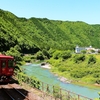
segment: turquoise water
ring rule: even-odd
[[[81,95],[84,96],[94,99],[95,98],[99,98],[98,91],[99,93],[100,89],[96,90],[97,89],[92,89],[85,87],[79,86],[77,85],[64,83],[59,80],[57,76],[55,76],[47,69],[42,68],[41,69],[40,64],[29,64],[31,65],[23,66],[21,67],[24,68],[24,73],[25,73],[29,76],[33,76],[37,77],[40,81],[53,85],[56,85],[57,84],[61,86],[61,87],[65,89]]]

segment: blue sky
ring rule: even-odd
[[[81,21],[85,22],[89,24],[100,24],[100,0],[0,0],[0,9],[6,10],[11,12],[17,16],[19,17],[32,18],[30,17],[42,18],[46,18],[54,20],[71,21]]]

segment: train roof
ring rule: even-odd
[[[15,57],[4,55],[0,54],[0,58],[4,58],[13,59]]]

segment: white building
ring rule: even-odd
[[[82,47],[76,46],[75,51],[75,53],[83,53],[81,52],[85,50],[88,54],[89,53],[93,53],[93,52],[91,52],[93,49],[94,52],[95,53],[99,53],[98,52],[99,49],[96,49],[91,46],[87,47]]]

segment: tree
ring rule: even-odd
[[[47,58],[50,58],[50,56],[47,50],[43,49],[42,52]]]
[[[69,50],[67,51],[63,51],[61,54],[61,55],[63,59],[67,59],[71,57],[72,55],[70,51]]]
[[[14,57],[16,61],[21,61],[22,60],[21,53],[14,48],[12,47],[11,46],[10,50],[7,51],[6,54],[7,55],[13,56]]]
[[[39,60],[44,60],[45,57],[44,56],[42,52],[40,51],[36,53],[36,59]]]
[[[53,54],[53,58],[55,59],[59,59],[61,56],[61,51],[56,50]]]
[[[83,54],[78,54],[74,56],[74,61],[77,63],[81,61],[84,61],[85,59],[85,55]]]
[[[96,63],[96,58],[92,55],[90,55],[88,62],[88,64],[92,63]]]

